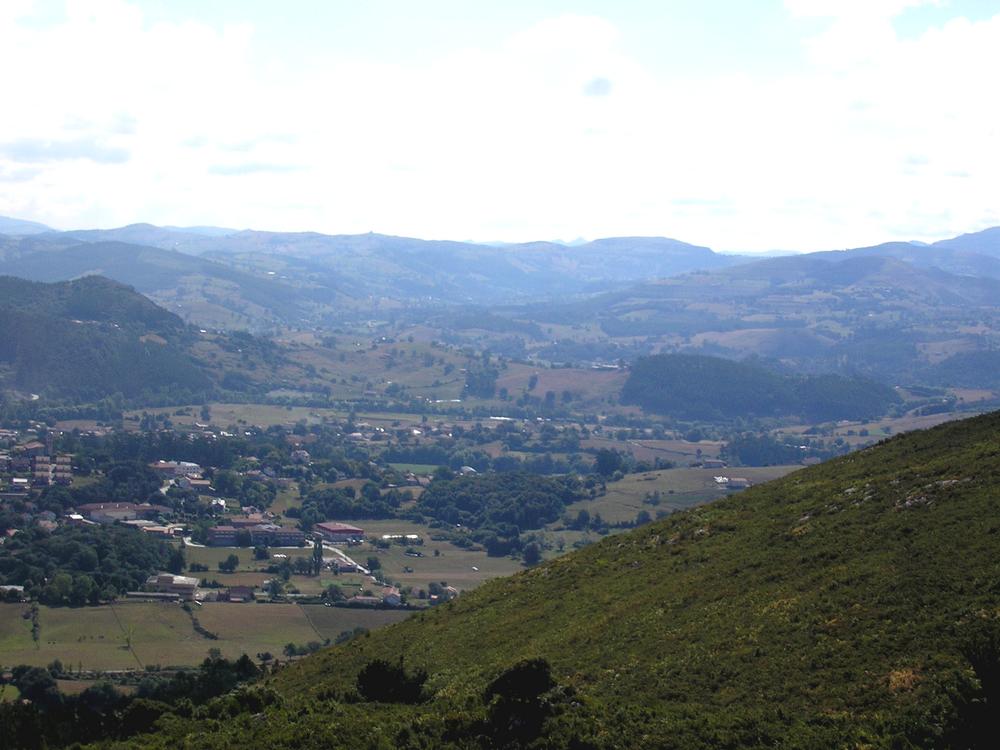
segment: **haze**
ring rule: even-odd
[[[135,222],[335,233],[379,232],[427,238],[516,241],[663,234],[726,251],[809,250],[855,246],[893,239],[929,241],[1000,224],[994,197],[1000,192],[1000,105],[992,92],[1000,60],[1000,17],[993,2],[850,1],[722,2],[510,2],[490,5],[455,2],[270,3],[7,2],[0,9],[0,63],[7,72],[0,135],[0,214],[34,220],[62,229],[118,226]]]

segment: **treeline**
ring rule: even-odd
[[[485,546],[489,555],[504,555],[521,550],[521,531],[536,529],[560,518],[567,505],[582,497],[580,485],[575,477],[546,477],[528,474],[488,474],[437,479],[421,496],[415,508],[415,513],[451,526],[461,525],[471,530],[473,540]]]
[[[316,488],[304,495],[300,509],[290,509],[287,515],[299,518],[300,525],[305,532],[311,530],[314,524],[326,520],[382,519],[395,517],[398,509],[404,499],[409,499],[409,494],[405,495],[395,488],[383,494],[378,485],[373,482],[367,482],[362,486],[360,494],[353,487],[331,488]]]
[[[130,528],[118,526],[90,526],[82,527],[62,526],[50,534],[38,529],[25,530],[8,539],[0,549],[0,579],[5,584],[24,586],[27,594],[45,604],[80,606],[113,599],[130,590],[139,590],[150,575],[165,570],[180,573],[183,567],[184,559],[182,551]]]
[[[62,673],[62,666],[57,660],[48,667],[18,666],[12,670],[10,680],[25,701],[0,702],[0,747],[27,750],[67,746],[90,742],[124,740],[152,730],[157,720],[167,716],[196,719],[217,719],[258,712],[282,700],[271,690],[245,684],[260,676],[261,670],[246,654],[231,662],[214,652],[196,671],[180,671],[171,677],[150,676],[141,680],[134,694],[125,694],[109,682],[99,682],[76,695],[65,694],[60,691],[56,680]]]
[[[622,403],[638,405],[647,410],[683,419],[713,421],[755,418],[799,416],[813,422],[846,419],[870,419],[883,414],[900,399],[892,388],[866,379],[832,375],[802,376],[781,374],[757,364],[697,355],[668,354],[641,358],[636,361],[622,390]]]

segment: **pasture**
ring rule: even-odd
[[[97,607],[69,608],[39,607],[40,638],[36,646],[31,637],[30,622],[20,616],[28,607],[22,604],[0,604],[0,665],[7,668],[21,664],[45,666],[57,658],[70,670],[105,671],[142,669],[148,666],[193,666],[199,664],[212,648],[218,648],[225,657],[235,658],[244,653],[252,656],[267,651],[279,657],[288,642],[300,644],[334,638],[343,631],[361,627],[371,630],[404,618],[409,613],[402,611],[332,608],[315,605],[304,607],[294,603],[266,604],[205,603],[201,606],[193,605],[190,616],[178,603],[126,601]],[[216,635],[217,639],[208,638],[194,631],[191,616],[197,617],[203,628]]]

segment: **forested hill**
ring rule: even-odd
[[[805,376],[784,375],[755,364],[699,355],[668,354],[640,358],[634,365],[622,391],[622,403],[636,404],[649,411],[685,419],[710,420],[756,417],[778,417],[794,415],[813,421],[872,418],[884,414],[891,405],[899,400],[892,388],[870,380],[833,375]]]
[[[1000,413],[904,436],[603,541],[510,578],[499,579],[434,610],[320,653],[274,675],[263,686],[195,708],[193,718],[165,715],[153,734],[132,738],[129,746],[284,747],[294,738],[297,747],[414,747],[662,748],[993,747],[1000,696],[1000,558],[997,554],[1000,529]]]
[[[165,310],[130,287],[101,276],[86,276],[73,281],[49,284],[34,282],[11,276],[0,276],[0,307],[28,314],[73,319],[82,321],[114,323],[123,328],[166,335],[178,333],[186,327],[178,316]]]
[[[212,384],[200,365],[189,354],[190,333],[182,321],[125,285],[100,277],[90,276],[73,281],[53,284],[35,283],[12,277],[0,277],[0,390],[13,390],[42,395],[55,400],[95,401],[117,393],[129,399],[169,392],[178,397],[200,393]]]

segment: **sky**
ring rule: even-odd
[[[60,229],[120,226],[137,222],[331,233],[377,232],[433,239],[520,241],[635,235],[667,236],[729,252],[834,249],[894,240],[930,241],[1000,224],[1000,98],[995,95],[1000,66],[1000,0],[578,0],[315,0],[183,0],[39,2],[0,1],[0,215],[36,220]]]

